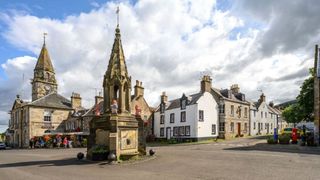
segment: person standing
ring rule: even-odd
[[[63,141],[64,147],[67,148],[68,141],[66,136]]]
[[[32,137],[29,142],[30,148],[32,149],[34,145],[34,141]]]
[[[60,148],[61,142],[61,138],[58,134],[56,137],[57,141],[57,147]]]

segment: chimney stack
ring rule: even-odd
[[[240,89],[238,84],[233,84],[230,89],[231,89],[231,90],[233,94],[237,94],[240,93]]]
[[[260,100],[259,98],[260,103],[261,103],[266,101],[266,98],[263,92],[260,96]]]
[[[201,91],[202,93],[207,92],[211,92],[212,80],[210,76],[206,75],[205,74],[202,78],[201,83]]]
[[[99,92],[99,95],[95,96],[95,105],[98,104],[104,100],[101,94],[101,92]]]
[[[274,107],[274,105],[273,101],[270,101],[269,104],[270,107]]]
[[[168,99],[167,94],[166,96],[166,92],[162,92],[161,99],[161,103],[166,103]]]
[[[136,81],[136,85],[134,87],[134,95],[135,97],[140,96],[144,96],[144,89],[142,85],[142,82],[141,82],[137,80]]]
[[[73,109],[75,109],[81,107],[81,98],[79,93],[77,93],[73,92],[71,98],[71,105]]]

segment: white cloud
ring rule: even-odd
[[[298,94],[299,87],[296,83],[288,81],[272,81],[280,77],[297,71],[301,66],[302,59],[307,59],[311,62],[310,56],[302,55],[305,51],[296,52],[276,53],[269,57],[262,57],[257,49],[259,37],[263,36],[268,29],[261,29],[250,27],[244,32],[239,32],[236,39],[230,39],[230,32],[235,28],[245,28],[247,19],[238,16],[230,11],[221,12],[215,6],[215,1],[204,1],[200,3],[192,1],[139,1],[134,5],[127,3],[120,3],[120,26],[123,44],[129,73],[132,77],[133,85],[137,78],[144,83],[146,100],[152,105],[156,105],[159,100],[159,96],[162,91],[167,91],[170,99],[178,97],[184,92],[190,93],[199,91],[199,85],[200,71],[210,71],[213,76],[213,85],[218,88],[229,88],[232,83],[238,83],[247,96],[254,99],[258,97],[258,88],[263,88],[269,100],[281,100],[294,98]],[[42,32],[48,32],[47,46],[54,65],[59,85],[59,92],[68,98],[73,91],[80,93],[83,98],[85,106],[89,107],[94,103],[95,88],[102,88],[102,79],[107,67],[114,37],[114,31],[116,24],[115,10],[118,5],[112,1],[95,8],[91,12],[68,16],[64,19],[41,18],[26,14],[15,14],[11,17],[4,13],[2,19],[7,23],[8,28],[3,34],[7,41],[16,47],[34,53],[35,57],[39,54],[42,43]],[[10,84],[6,90],[1,90],[0,94],[9,93],[11,96],[1,96],[6,98],[6,104],[0,107],[9,109],[16,93],[22,88],[18,82],[22,71],[27,75],[26,80],[32,77],[35,61],[34,57],[25,56],[11,59],[1,65],[6,71],[9,81],[0,81],[3,84]],[[24,85],[28,88],[25,98],[30,99],[31,86],[25,81]],[[302,67],[306,68],[312,65],[312,63],[305,63]]]

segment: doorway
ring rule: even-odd
[[[237,123],[237,128],[238,132],[237,133],[239,137],[241,134],[241,123]]]
[[[167,127],[166,130],[166,137],[168,140],[171,139],[171,127]]]

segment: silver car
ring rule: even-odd
[[[1,142],[0,143],[0,149],[6,149],[6,147],[5,143]]]

